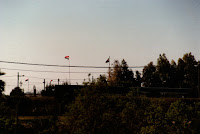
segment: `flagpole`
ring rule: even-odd
[[[69,61],[69,83],[71,86],[70,77],[70,58]]]
[[[110,55],[109,58],[109,79],[110,77],[110,71],[111,73],[110,66]]]
[[[28,93],[29,91],[29,78],[28,80]]]

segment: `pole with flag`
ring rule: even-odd
[[[65,56],[65,59],[69,60],[69,85],[70,83],[70,61],[69,56]]]
[[[105,63],[109,63],[109,79],[110,77],[110,71],[111,73],[110,66],[110,55],[109,57],[106,61]]]
[[[25,82],[28,81],[28,93],[29,91],[29,79],[28,77],[25,81]]]

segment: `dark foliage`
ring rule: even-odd
[[[11,91],[10,96],[24,96],[24,93],[20,87],[16,87]]]
[[[5,82],[4,81],[0,80],[0,95],[1,97],[3,90],[4,92]],[[3,75],[5,75],[5,73],[0,71],[0,76]]]
[[[157,60],[157,65],[153,65],[153,62],[151,62],[146,66],[144,67],[143,72],[143,85],[146,87],[161,87],[180,88],[196,88],[198,84],[198,66],[197,68],[198,63],[195,59],[193,55],[191,53],[187,53],[182,57],[184,58],[179,58],[178,63],[177,65],[176,62],[172,60],[172,61],[170,64],[165,54],[160,55],[158,59]]]

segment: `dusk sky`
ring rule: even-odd
[[[160,54],[165,53],[170,62],[173,58],[177,62],[178,58],[182,58],[185,53],[192,52],[198,62],[200,59],[200,0],[58,0],[0,0],[0,61],[8,61],[34,63],[64,65],[69,65],[69,61],[63,58],[70,55],[70,65],[97,66],[109,66],[105,62],[110,55],[112,64],[114,60],[120,60],[125,59],[129,66],[142,66],[146,65],[151,61],[155,63]],[[25,79],[29,78],[30,90],[31,92],[34,84],[39,92],[43,88],[43,79],[45,78],[48,83],[53,78],[53,84],[57,84],[56,78],[62,79],[61,83],[69,78],[68,73],[49,73],[12,70],[7,69],[24,69],[44,71],[63,71],[68,72],[68,68],[34,66],[20,65],[0,63],[0,69],[7,74],[1,77],[6,83],[5,94],[9,94],[12,89],[17,86],[17,72],[26,76],[19,79],[23,82],[22,86],[26,93],[28,87]],[[95,69],[71,68],[71,72],[88,72],[83,74],[71,73],[71,79],[78,79],[76,80],[71,80],[71,84],[82,83],[84,78],[88,78],[89,72],[106,72],[108,69]],[[92,74],[94,78],[98,77],[99,73]],[[142,67],[137,70],[142,70]]]

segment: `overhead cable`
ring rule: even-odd
[[[69,73],[69,72],[57,71],[48,71],[34,70],[20,69],[6,68],[2,68],[0,69],[10,70],[23,71],[37,72],[41,72],[50,73]],[[108,73],[106,72],[70,72],[71,73]]]
[[[5,63],[17,64],[28,65],[44,66],[59,67],[65,67],[80,68],[108,68],[110,67],[96,66],[71,66],[61,65],[57,65],[43,64],[28,63],[18,62],[4,61],[0,61],[0,62]],[[132,67],[128,67],[131,68],[142,68],[145,66],[130,66]],[[113,68],[112,66],[111,68]]]

